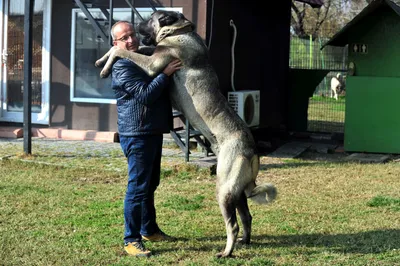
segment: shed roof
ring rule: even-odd
[[[320,7],[324,4],[323,0],[296,0],[297,2],[301,2],[309,4],[312,7]]]
[[[390,0],[374,0],[368,5],[356,16],[348,23],[328,41],[320,48],[323,49],[326,45],[339,46],[344,46],[348,44],[347,36],[350,28],[351,28],[358,24],[362,23],[362,20],[374,12],[379,8],[383,6],[388,6],[396,13],[400,16],[400,6],[394,2]]]

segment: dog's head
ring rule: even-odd
[[[178,12],[170,11],[155,11],[147,21],[144,21],[139,24],[139,32],[143,37],[142,41],[144,45],[157,45],[160,41],[169,36],[176,34],[180,30],[185,29],[188,31],[194,31],[194,24],[185,18],[184,15]]]

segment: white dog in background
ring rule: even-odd
[[[331,82],[331,89],[330,94],[331,98],[334,97],[337,101],[338,99],[338,93],[341,89],[342,85],[342,81],[341,83],[342,78],[341,73],[339,73],[335,76],[337,77],[332,77]]]

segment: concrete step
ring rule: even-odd
[[[89,140],[103,142],[118,142],[118,136],[117,132],[98,131],[90,130],[74,130],[59,128],[32,128],[32,137],[37,137],[54,139],[75,140]],[[13,127],[0,127],[0,138],[23,138],[23,128]]]

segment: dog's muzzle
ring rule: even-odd
[[[153,46],[157,45],[156,44],[153,39],[149,36],[144,36],[146,37],[142,38],[142,43],[147,46],[155,45]]]
[[[139,33],[143,36],[142,41],[143,44],[148,46],[151,45],[156,45],[153,31],[153,28],[149,26],[148,27],[148,22],[143,22],[139,24]]]

